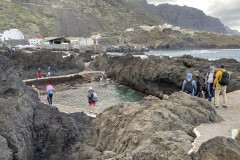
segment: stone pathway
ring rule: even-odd
[[[232,137],[232,129],[236,129],[240,130],[240,90],[238,91],[232,92],[227,94],[228,100],[228,104],[229,108],[227,109],[221,107],[217,109],[216,110],[218,114],[224,118],[224,121],[219,123],[209,124],[203,124],[195,128],[194,131],[198,137],[195,140],[193,144],[193,149],[189,151],[190,154],[193,150],[197,152],[202,143],[217,136]],[[221,101],[220,101],[222,104],[222,99]]]
[[[46,77],[37,79],[30,79],[24,80],[22,81],[26,83],[27,82],[39,81],[49,79],[47,80],[55,79],[59,79],[64,78],[77,76],[81,75],[82,76],[90,74],[97,74],[101,73],[104,74],[104,71],[82,71],[82,72],[74,74],[65,75],[59,76]]]

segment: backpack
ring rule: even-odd
[[[191,81],[185,80],[186,82],[184,90],[186,93],[192,93],[193,91],[193,87],[192,83],[193,79],[189,80]]]
[[[229,73],[227,71],[225,72],[222,71],[223,75],[222,76],[221,82],[220,80],[219,83],[221,85],[229,85],[230,79]]]
[[[93,97],[96,98],[98,97],[96,96],[98,96],[96,92],[94,91],[93,93]]]
[[[200,91],[207,91],[208,90],[208,86],[206,82],[204,77],[202,76],[204,75],[200,75],[198,79],[198,85],[201,85],[199,87]]]

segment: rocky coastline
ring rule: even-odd
[[[186,55],[185,56],[172,58],[166,57],[163,60],[155,56],[151,56],[147,59],[142,59],[138,57],[135,57],[131,54],[124,54],[124,56],[108,56],[107,54],[97,57],[91,65],[92,69],[104,70],[107,76],[121,84],[126,85],[142,92],[162,98],[164,94],[170,94],[181,90],[182,83],[186,76],[188,72],[193,73],[197,71],[206,75],[208,73],[209,67],[213,65],[218,66],[223,63],[225,64],[227,69],[231,72],[231,79],[230,84],[228,87],[227,92],[231,92],[240,89],[240,74],[239,70],[240,66],[240,63],[233,59],[222,59],[213,61],[209,61],[205,59],[199,58],[193,58],[192,56]]]
[[[185,159],[190,160],[203,159],[240,158],[240,142],[235,140],[222,137],[217,137],[203,144],[197,153],[187,154],[192,147],[192,143],[196,135],[191,130],[202,123],[214,123],[224,120],[218,116],[213,105],[205,100],[190,96],[181,92],[177,92],[180,86],[180,81],[184,78],[186,72],[195,70],[198,66],[200,71],[206,71],[207,67],[199,67],[207,61],[186,56],[178,59],[160,60],[155,57],[150,57],[146,60],[135,58],[131,55],[127,55],[122,57],[109,57],[106,55],[96,58],[92,66],[98,69],[104,69],[108,77],[110,77],[121,83],[125,83],[133,88],[140,87],[150,83],[145,88],[141,87],[143,92],[153,92],[156,97],[152,96],[145,97],[143,101],[132,103],[122,103],[107,109],[94,118],[88,116],[82,112],[68,114],[61,112],[55,107],[51,107],[41,102],[33,89],[25,84],[16,69],[16,60],[7,53],[0,52],[0,127],[0,159],[4,159],[8,160],[15,159],[23,160],[28,159],[65,160],[72,159],[76,160],[83,159],[110,159],[114,160],[121,159]],[[220,60],[213,63],[227,62],[226,66],[233,66],[233,80],[237,81],[239,63],[229,60]],[[171,93],[171,95],[163,97],[163,93]],[[232,90],[238,89],[237,83],[236,86],[232,86]],[[156,83],[166,86],[161,88]],[[168,85],[170,92],[167,92],[167,86]],[[157,88],[161,91],[157,93]]]
[[[38,68],[41,68],[42,73],[43,77],[47,77],[47,69],[50,65],[51,69],[51,75],[54,76],[65,75],[67,74],[78,73],[84,70],[84,63],[92,61],[91,54],[87,54],[86,52],[82,53],[78,51],[67,51],[61,50],[63,51],[53,50],[47,50],[31,51],[31,53],[19,51],[13,51],[6,49],[1,49],[0,47],[0,53],[1,51],[3,55],[7,57],[12,61],[14,66],[14,70],[19,74],[22,79],[37,78],[37,74]]]

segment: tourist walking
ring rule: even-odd
[[[195,80],[192,79],[192,74],[190,73],[187,74],[187,79],[183,81],[182,90],[183,92],[187,92],[185,93],[192,95],[190,96],[194,96],[194,94],[197,90],[197,88]]]
[[[50,77],[50,70],[51,70],[49,65],[48,70],[47,78],[48,77]]]
[[[89,88],[88,93],[87,98],[88,96],[89,107],[90,109],[90,113],[92,113],[92,104],[94,106],[95,110],[95,114],[97,114],[97,111],[96,102],[98,102],[98,99],[96,91],[92,89],[94,88],[90,87]]]
[[[207,85],[204,75],[199,73],[197,70],[195,73],[195,75],[197,78],[197,96],[201,98],[204,98],[205,100],[205,96],[207,89]]]
[[[52,106],[52,101],[54,89],[53,86],[48,83],[47,83],[46,87],[47,85],[47,99],[50,106]]]
[[[37,78],[40,78],[38,77],[42,78],[41,71],[40,67],[38,70],[38,73]]]
[[[216,76],[215,70],[215,66],[211,66],[209,69],[211,70],[207,73],[206,78],[206,79],[208,83],[208,99],[211,103],[212,98],[214,94],[214,90],[215,91],[213,88],[214,82],[215,77],[216,79],[215,74]]]
[[[216,77],[214,81],[213,88],[214,89],[215,89],[215,105],[217,109],[219,106],[219,100],[220,94],[222,95],[223,99],[223,106],[224,108],[228,108],[227,103],[227,97],[226,92],[227,86],[230,82],[230,75],[229,71],[227,71],[225,70],[225,66],[226,65],[222,64],[220,66],[220,71],[217,72],[215,76]],[[216,86],[216,90],[215,87],[215,85]]]

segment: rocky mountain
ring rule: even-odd
[[[128,27],[133,27],[134,24],[147,24],[152,25],[162,23],[161,19],[153,16],[148,12],[131,2],[119,0],[112,1],[108,0],[90,0],[86,1],[72,0],[54,0],[50,1],[46,0],[11,0],[13,1],[0,0],[0,13],[1,17],[0,26],[0,32],[7,29],[14,28],[18,28],[28,37],[53,36],[88,36],[94,32],[98,32],[109,31],[114,32],[120,30],[124,30]]]
[[[218,18],[213,18],[215,17],[208,16],[202,11],[195,8],[184,6],[173,5],[167,4],[161,4],[156,6],[154,5],[148,4],[146,0],[132,0],[139,4],[141,7],[150,12],[154,15],[160,17],[168,23],[185,28],[198,30],[211,32],[222,33],[226,34],[227,32],[224,26]]]

